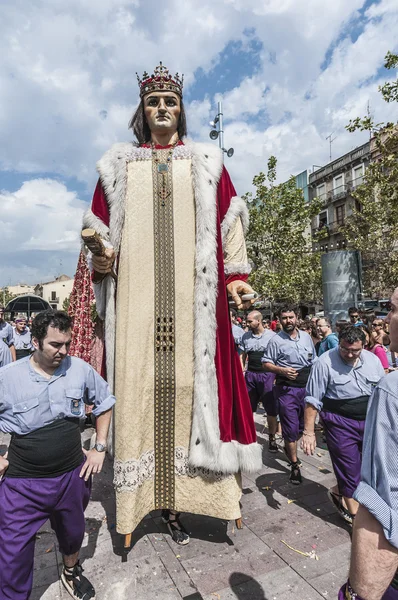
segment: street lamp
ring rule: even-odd
[[[214,141],[218,139],[220,148],[230,159],[234,154],[234,150],[232,147],[227,150],[224,146],[224,139],[223,120],[222,103],[218,101],[218,113],[213,120],[209,123],[212,128],[209,134],[210,139]],[[216,128],[218,124],[218,129]]]

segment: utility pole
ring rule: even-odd
[[[332,160],[332,144],[335,140],[337,136],[333,138],[332,139],[333,133],[330,134],[330,135],[326,137],[326,140],[329,140],[330,150],[330,163]]]
[[[223,112],[221,100],[218,104],[218,112],[214,119],[209,123],[212,128],[209,135],[213,141],[218,139],[220,149],[222,150],[223,154],[226,153],[228,157],[232,157],[234,153],[234,148],[225,149],[224,144]]]

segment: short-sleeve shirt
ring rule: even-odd
[[[384,536],[391,545],[398,549],[398,372],[396,371],[383,377],[375,389],[370,399],[365,427],[361,474],[361,481],[353,497],[368,510],[378,521],[383,528]]]
[[[0,368],[12,362],[12,360],[11,353],[8,347],[3,341],[4,340],[0,339]]]
[[[13,331],[13,340],[14,346],[16,350],[32,350],[34,349],[33,345],[31,341],[31,332],[27,329],[20,334],[15,328]]]
[[[85,404],[94,405],[93,414],[98,416],[113,406],[116,400],[112,394],[106,381],[86,362],[76,357],[67,356],[49,379],[36,372],[32,367],[31,358],[27,357],[3,367],[0,371],[0,430],[6,433],[27,434],[52,423],[58,419],[71,418],[83,418],[85,414]]]
[[[293,339],[290,335],[283,331],[280,332],[273,337],[268,344],[262,359],[262,363],[271,363],[277,366],[294,368],[299,371],[307,367],[311,367],[315,357],[315,348],[311,336],[307,333],[297,329],[297,337]]]
[[[248,368],[249,371],[263,371],[262,364],[262,358],[270,341],[276,334],[270,330],[265,330],[262,334],[255,335],[251,331],[245,332],[241,339],[240,348],[244,353],[248,354],[249,363]]]
[[[1,339],[9,346],[13,344],[13,330],[12,326],[8,323],[7,322],[4,322],[0,323],[0,339]]]
[[[322,340],[319,345],[318,352],[318,356],[320,356],[326,352],[338,346],[339,342],[338,337],[336,333],[331,333]]]
[[[323,404],[322,400],[325,396],[331,400],[347,400],[364,396],[370,396],[378,383],[384,375],[384,371],[379,360],[370,352],[366,350],[362,351],[355,366],[350,365],[342,359],[338,348],[334,348],[320,356],[314,364],[307,384],[305,402],[313,405],[318,411],[322,410]]]

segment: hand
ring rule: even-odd
[[[289,367],[285,367],[283,373],[287,378],[291,380],[295,380],[296,379],[298,375],[298,371],[296,369]]]
[[[92,265],[95,271],[99,273],[105,274],[111,272],[116,257],[115,252],[113,248],[105,248],[105,255],[103,256],[92,255]]]
[[[252,304],[257,300],[253,299],[246,302],[242,303],[241,296],[245,294],[251,294],[255,292],[248,283],[240,280],[235,280],[227,285],[227,291],[236,305],[239,310],[245,310],[249,309]]]
[[[5,473],[9,465],[9,462],[4,456],[0,456],[0,477],[2,477]]]
[[[316,446],[316,437],[314,432],[304,432],[300,444],[305,454],[309,456],[314,454]]]
[[[97,474],[101,472],[105,456],[105,452],[99,452],[94,449],[88,451],[82,448],[82,450],[86,457],[86,460],[80,472],[79,477],[84,478],[86,482],[92,474]]]

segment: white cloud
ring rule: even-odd
[[[369,100],[377,121],[396,119],[396,107],[383,102],[376,88],[386,77],[378,74],[387,50],[396,50],[396,32],[398,28],[398,8],[395,0],[382,0],[366,9],[367,23],[353,44],[349,34],[361,27],[357,18],[365,0],[202,0],[171,0],[164,4],[154,0],[99,0],[92,2],[49,0],[15,1],[3,7],[0,28],[0,51],[2,58],[0,69],[0,168],[11,171],[29,172],[34,177],[43,172],[63,177],[75,177],[92,189],[96,179],[95,162],[112,143],[132,139],[126,125],[138,100],[135,72],[151,71],[160,59],[173,71],[184,72],[187,90],[194,82],[194,73],[199,68],[211,76],[214,65],[222,66],[220,55],[229,42],[243,40],[243,47],[250,52],[244,31],[252,30],[262,45],[259,68],[222,95],[226,120],[225,144],[235,148],[235,156],[227,164],[239,193],[247,191],[255,174],[264,169],[270,153],[278,157],[281,179],[316,164],[328,162],[329,148],[325,137],[334,131],[333,156],[343,154],[366,139],[366,135],[350,135],[344,129],[349,119],[364,114]],[[0,199],[2,206],[2,221],[7,214],[9,226],[20,241],[11,208],[16,202],[28,212],[28,194],[45,197],[44,205],[57,195],[60,210],[50,209],[42,228],[29,224],[29,240],[37,253],[52,248],[53,253],[71,251],[78,238],[64,234],[57,215],[61,214],[68,231],[78,231],[79,199],[56,181],[45,184],[38,179],[27,194],[23,187],[13,194],[4,192]],[[194,98],[187,108],[189,130],[196,138],[208,141],[209,125],[219,96],[211,97],[208,92],[204,98]],[[44,209],[34,206],[35,221],[42,218]],[[326,69],[321,69],[330,46],[333,50]]]

